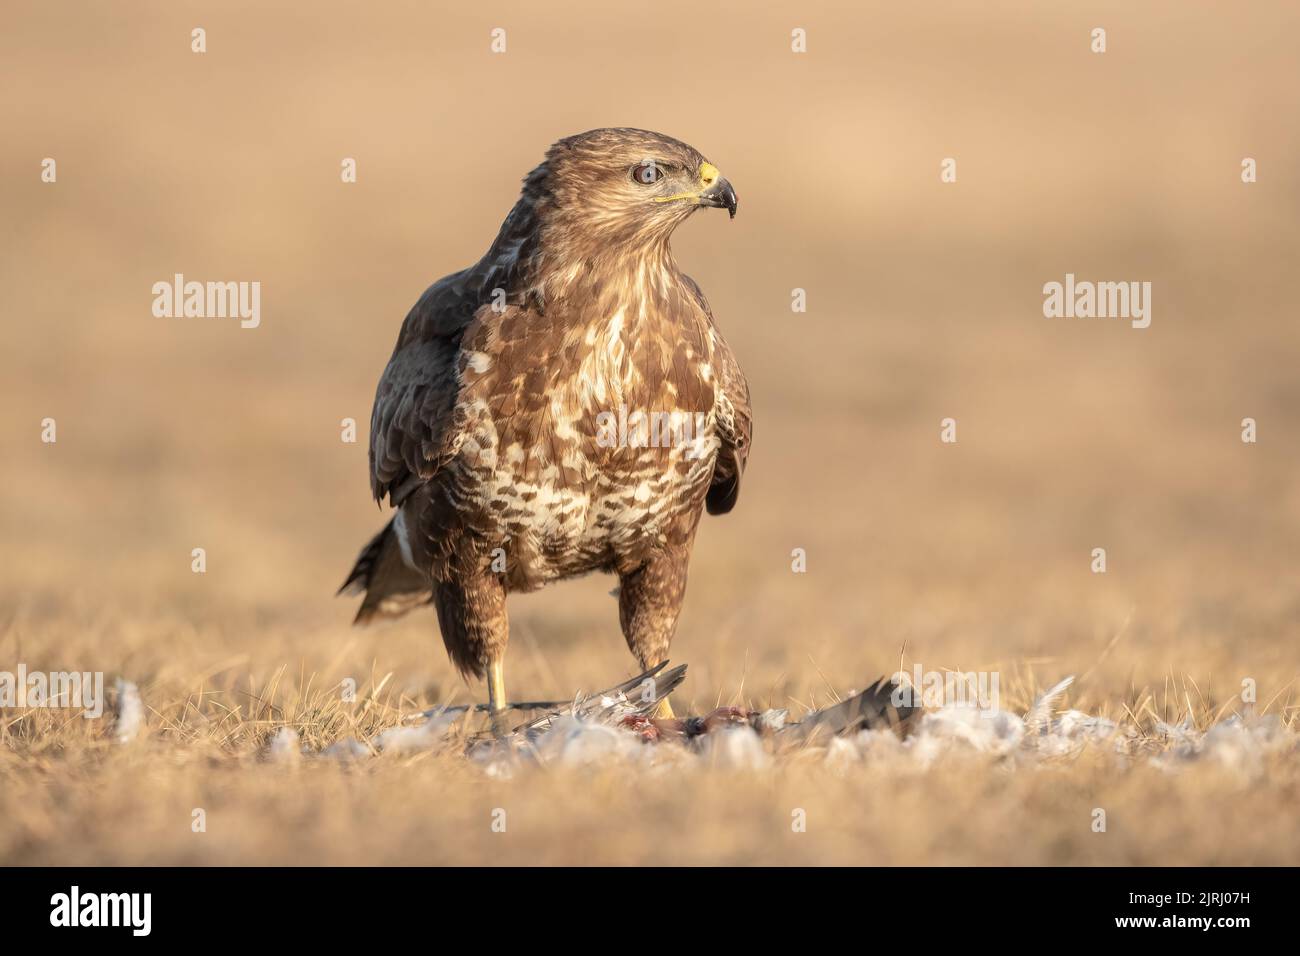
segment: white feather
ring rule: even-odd
[[[116,682],[117,708],[114,732],[116,741],[120,744],[126,744],[138,738],[144,728],[144,708],[137,685],[118,677]]]

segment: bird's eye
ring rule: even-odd
[[[632,170],[632,177],[635,182],[642,185],[649,185],[659,181],[664,174],[657,164],[650,162],[636,165]]]

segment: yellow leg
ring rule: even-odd
[[[504,655],[489,661],[487,676],[490,714],[494,733],[501,735],[505,730],[506,696],[504,678]]]
[[[668,698],[665,697],[657,703],[655,711],[650,715],[655,719],[674,719],[675,716]]]

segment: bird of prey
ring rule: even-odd
[[[505,707],[504,660],[508,637],[506,596],[595,571],[617,574],[620,624],[630,650],[644,670],[665,662],[684,597],[689,559],[701,513],[729,513],[737,501],[752,436],[749,389],[698,285],[680,270],[669,247],[673,231],[698,208],[725,208],[734,219],[738,200],[732,186],[695,148],[665,135],[633,128],[598,129],[557,141],[524,180],[521,195],[478,264],[434,282],[407,315],[375,394],[369,449],[371,492],[397,510],[388,525],[365,546],[341,591],[365,594],[356,621],[398,616],[422,604],[433,603],[448,654],[463,676],[487,679],[489,707],[498,728]],[[666,698],[657,713],[672,716]]]

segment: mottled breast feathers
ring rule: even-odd
[[[513,475],[526,486],[537,479],[537,461],[548,485],[583,489],[587,508],[610,497],[623,482],[635,508],[658,513],[660,505],[645,502],[646,485],[683,498],[677,507],[723,515],[735,506],[749,451],[752,427],[748,386],[697,284],[678,270],[667,245],[672,225],[690,212],[648,204],[646,219],[619,218],[602,206],[598,190],[627,191],[617,176],[585,166],[592,187],[578,190],[571,141],[560,141],[547,159],[564,163],[565,175],[551,175],[545,162],[525,179],[523,192],[487,253],[476,265],[431,285],[408,315],[377,390],[371,424],[371,484],[375,498],[399,506],[418,490],[464,510],[472,502],[514,514],[521,508],[561,507],[543,489],[523,504],[499,484]],[[625,404],[641,410],[698,414],[707,420],[708,459],[689,463],[676,453],[659,458],[593,447],[595,415]],[[686,167],[703,162],[688,146],[666,139]],[[474,532],[511,524],[477,521],[467,513],[463,524]],[[650,480],[655,468],[678,475],[671,481]],[[694,521],[685,521],[680,533],[692,535]],[[509,461],[515,453],[524,457],[517,470]],[[438,478],[454,461],[456,474]]]

